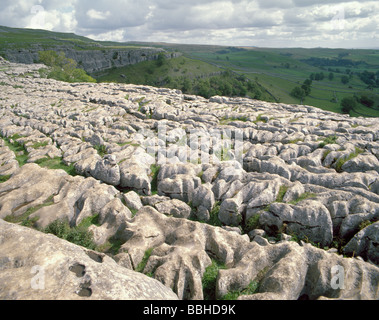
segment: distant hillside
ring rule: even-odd
[[[212,95],[245,96],[262,100],[280,102],[288,104],[304,104],[339,113],[345,112],[341,102],[346,98],[356,100],[348,111],[351,116],[379,117],[379,50],[357,50],[316,48],[312,49],[296,48],[268,48],[178,44],[166,43],[97,41],[70,33],[61,33],[39,30],[0,27],[0,55],[13,62],[29,63],[38,62],[38,51],[45,50],[63,51],[67,57],[73,59],[85,70],[99,81],[143,84],[180,89],[184,92],[208,97]],[[156,63],[163,53],[165,59],[172,59],[172,63],[167,63],[158,67]],[[304,83],[309,83],[304,92]]]
[[[101,42],[97,41],[70,33],[59,33],[42,30],[10,28],[0,26],[0,55],[12,62],[25,63],[30,64],[38,61],[38,51],[49,50],[61,51],[65,53],[66,57],[73,59],[85,70],[90,73],[116,67],[120,67],[145,61],[154,60],[158,59],[159,53],[164,53],[167,59],[180,54],[168,52],[161,48],[155,48],[143,46],[122,44],[111,42]]]

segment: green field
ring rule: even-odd
[[[299,99],[294,98],[290,94],[293,88],[300,85],[312,74],[323,72],[326,77],[320,81],[313,80],[311,94],[304,99],[303,103],[335,112],[341,112],[340,101],[345,97],[367,95],[374,101],[374,106],[370,108],[360,104],[351,112],[351,116],[379,116],[379,87],[368,89],[368,85],[361,80],[357,74],[365,70],[376,73],[379,71],[379,50],[314,49],[267,49],[259,48],[239,49],[227,48],[221,49],[212,50],[204,50],[192,51],[190,55],[204,61],[223,68],[229,68],[236,72],[246,74],[250,79],[254,79],[264,86],[278,101],[291,104],[300,103]],[[328,59],[337,59],[340,54],[357,64],[351,67],[335,66],[319,67],[308,64],[304,60],[314,57]],[[341,82],[341,78],[347,74],[345,69],[350,69],[349,81],[346,85]],[[333,80],[329,80],[328,75],[332,72],[334,76]]]
[[[114,68],[105,72],[99,72],[94,74],[98,81],[103,82],[111,82],[113,81],[129,83],[131,81],[136,84],[153,84],[162,83],[167,77],[176,78],[186,77],[187,78],[193,78],[207,76],[211,74],[221,73],[220,69],[207,63],[184,57],[177,57],[166,61],[162,67],[157,67],[155,62],[147,61],[141,63],[120,68]]]
[[[342,112],[341,102],[344,97],[357,97],[357,106],[350,112],[351,116],[379,117],[379,86],[370,87],[360,79],[359,74],[366,70],[376,74],[377,80],[379,76],[379,50],[358,50],[317,48],[313,49],[293,48],[278,49],[274,48],[230,47],[199,45],[191,45],[156,43],[137,43],[129,43],[129,44],[161,47],[169,51],[180,51],[191,63],[187,65],[186,71],[181,70],[179,73],[171,72],[178,67],[172,66],[165,69],[166,74],[161,72],[157,73],[149,71],[152,62],[139,66],[134,66],[119,70],[114,70],[98,78],[99,81],[135,82],[148,84],[159,85],[159,81],[152,81],[152,79],[161,79],[166,76],[175,77],[185,76],[189,78],[199,73],[206,74],[212,71],[205,64],[213,65],[215,72],[222,70],[228,70],[237,75],[242,75],[258,84],[265,94],[259,99],[290,104],[304,104],[339,113]],[[295,86],[301,86],[303,82],[313,74],[323,73],[325,77],[321,80],[313,80],[310,94],[303,101],[290,95]],[[368,97],[373,101],[373,105],[369,107],[358,101],[362,95]],[[326,66],[312,64],[313,59],[321,59],[321,63],[326,61]],[[119,80],[122,72],[127,76],[123,81]],[[342,83],[342,78],[348,76],[348,83]],[[329,79],[329,73],[333,73],[333,79]]]
[[[161,43],[97,41],[70,33],[59,33],[42,30],[8,28],[0,26],[0,51],[8,49],[30,49],[37,45],[48,50],[64,44],[75,50],[131,49],[146,46],[162,48],[170,52],[181,52],[181,57],[167,60],[159,67],[155,61],[143,62],[138,64],[117,69],[113,68],[93,75],[98,82],[113,82],[143,84],[181,89],[186,93],[202,95],[206,97],[213,95],[241,95],[262,100],[293,104],[304,104],[335,112],[342,113],[341,100],[347,97],[355,97],[357,102],[350,115],[355,116],[379,117],[379,50],[337,49],[316,48],[312,49],[296,48],[281,48],[232,47],[209,45],[194,45]],[[313,77],[310,94],[304,98],[295,98],[291,93],[295,87],[301,87],[304,81]],[[324,77],[318,80],[315,76],[322,73]],[[364,71],[367,75],[362,78]],[[329,78],[331,72],[333,77]]]

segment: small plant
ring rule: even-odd
[[[37,142],[30,146],[34,149],[38,149],[46,146],[49,144],[46,140],[45,142]]]
[[[266,119],[262,119],[262,116],[264,115],[260,114],[259,114],[256,119],[256,120],[252,122],[255,123],[255,124],[259,122],[267,123],[268,121]]]
[[[325,150],[322,157],[321,161],[323,162],[326,158],[332,151],[330,150]]]
[[[84,225],[80,225],[72,228],[71,229],[68,222],[63,220],[56,220],[47,226],[42,232],[53,234],[62,239],[64,239],[70,242],[87,248],[92,250],[96,250],[96,245],[93,241],[93,234],[88,231],[88,227]]]
[[[151,255],[153,250],[153,248],[150,248],[146,250],[144,256],[142,260],[138,265],[135,270],[135,271],[140,272],[142,273],[146,266],[147,262]]]
[[[158,176],[160,168],[161,167],[155,164],[152,164],[150,167],[150,171],[151,171],[150,175],[151,179],[151,188],[153,195],[155,192],[155,194],[157,193],[158,181]]]
[[[252,295],[258,292],[260,284],[264,277],[266,275],[270,268],[268,266],[259,271],[259,272],[253,281],[251,281],[247,287],[245,289],[241,290],[232,291],[228,293],[224,296],[223,295],[222,300],[237,300],[238,297],[242,295]]]
[[[306,192],[306,193],[301,194],[297,199],[290,202],[288,203],[294,205],[295,205],[304,200],[312,198],[315,198],[317,195],[313,193]]]
[[[244,227],[244,231],[246,234],[253,230],[258,228],[259,224],[259,221],[260,215],[258,214],[255,215],[249,218],[247,222],[246,222]]]
[[[361,230],[371,225],[372,224],[374,223],[369,220],[364,220],[366,221],[362,221],[359,225],[359,230]]]
[[[356,157],[360,154],[364,152],[365,151],[357,147],[355,147],[355,151],[349,154],[346,158],[342,157],[338,159],[335,165],[335,168],[337,172],[341,173],[342,171],[342,166],[348,161]]]
[[[214,259],[212,259],[212,261],[211,265],[206,268],[202,278],[202,282],[203,290],[204,300],[215,300],[216,284],[217,277],[220,269],[226,269],[226,266],[220,262]]]
[[[336,144],[336,142],[338,138],[336,135],[332,135],[334,136],[329,136],[323,139],[323,142],[320,143],[318,147],[321,148],[322,148],[327,145],[330,144]]]
[[[35,162],[35,163],[44,168],[53,169],[60,169],[66,171],[69,175],[76,176],[77,174],[74,165],[70,165],[68,166],[64,164],[62,158],[60,157],[57,157],[53,158],[43,158],[36,161]]]
[[[4,176],[0,176],[0,183],[2,183],[8,181],[10,179],[11,175],[2,175]]]
[[[18,162],[20,167],[24,165],[27,162],[28,158],[28,153],[25,148],[24,145],[14,140],[21,138],[21,136],[17,134],[16,134],[9,138],[4,138],[5,144],[11,150],[16,154],[16,159]]]
[[[220,202],[217,202],[213,207],[210,213],[210,220],[209,218],[208,224],[215,226],[222,226],[222,224],[218,216],[220,209]]]
[[[105,157],[103,156],[107,154],[106,146],[104,145],[95,145],[94,148],[98,153],[101,157]]]
[[[8,215],[4,220],[11,223],[19,223],[24,226],[33,227],[38,220],[40,218],[36,217],[30,219],[30,216],[41,208],[49,206],[53,204],[54,204],[53,199],[54,195],[52,195],[41,204],[34,207],[31,207],[26,210],[23,214],[18,216]]]
[[[285,185],[282,185],[279,190],[276,200],[276,202],[283,202],[284,197],[286,193],[287,192],[289,187]]]
[[[88,217],[82,220],[80,224],[79,223],[79,227],[86,228],[90,227],[92,225],[100,226],[99,221],[100,214],[96,214],[95,215]]]
[[[297,139],[291,140],[290,139],[289,144],[297,144],[298,142],[302,142],[305,140],[303,139],[299,139],[301,138]]]
[[[238,297],[242,295],[251,295],[257,293],[257,292],[259,288],[259,283],[255,281],[251,281],[248,286],[244,289],[240,291],[232,291],[223,296],[221,300],[237,300]]]

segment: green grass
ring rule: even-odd
[[[107,154],[107,150],[105,145],[97,145],[93,146],[94,148],[101,157],[105,157],[103,156]]]
[[[337,172],[341,173],[343,170],[342,171],[342,166],[348,161],[356,157],[364,152],[364,150],[357,147],[355,147],[355,151],[349,154],[346,158],[344,157],[339,158],[335,164],[335,168]]]
[[[153,248],[148,248],[150,249],[146,250],[144,256],[142,260],[135,269],[135,271],[142,273],[144,270],[146,266],[147,262],[151,255],[153,250]]]
[[[308,64],[303,61],[312,57],[327,58],[336,58],[342,50],[328,49],[280,49],[258,48],[246,50],[220,50],[220,48],[202,47],[198,46],[191,50],[190,55],[207,62],[217,64],[241,74],[246,74],[249,79],[255,79],[266,88],[275,100],[289,104],[299,104],[300,100],[291,97],[290,93],[292,89],[300,84],[313,73],[325,72],[326,77],[321,81],[313,81],[311,94],[304,99],[304,104],[339,113],[343,112],[339,103],[344,97],[361,94],[374,95],[375,105],[379,105],[379,87],[371,91],[367,89],[367,85],[360,80],[355,74],[347,85],[341,83],[341,77],[347,68],[341,67],[340,73],[334,72],[334,79],[329,81],[328,76],[330,71],[326,68],[316,67]],[[353,67],[350,68],[352,72],[361,72],[366,69],[375,72],[379,69],[379,54],[372,54],[373,50],[347,50],[349,59],[357,61],[363,61],[369,65]],[[379,109],[371,109],[359,104],[355,111],[351,112],[352,116],[366,115],[375,117],[379,117]],[[226,51],[224,54],[219,51]],[[334,98],[338,99],[337,103]]]
[[[226,266],[220,262],[214,259],[212,259],[212,264],[206,268],[202,278],[204,300],[215,300],[216,298],[215,294],[216,292],[216,282],[219,270],[222,269],[226,269]]]
[[[84,222],[78,226],[71,228],[68,222],[63,220],[56,220],[50,224],[45,228],[42,231],[46,233],[50,233],[55,235],[60,238],[66,240],[70,242],[87,248],[92,250],[96,250],[96,245],[93,240],[93,234],[88,231],[89,221]]]
[[[25,148],[24,145],[16,141],[16,139],[23,137],[18,134],[16,134],[11,137],[8,138],[2,137],[4,141],[6,146],[8,146],[10,150],[14,152],[16,155],[16,159],[18,162],[20,167],[27,163],[28,157],[28,153]],[[13,141],[11,144],[11,140]]]
[[[156,194],[157,194],[158,180],[158,173],[159,175],[160,166],[156,165],[157,164],[152,164],[150,167],[150,171],[151,171],[150,175],[151,179],[151,191],[153,195]]]
[[[334,144],[338,143],[336,142],[338,138],[336,135],[332,135],[334,136],[329,136],[323,139],[323,140],[319,145],[319,146],[317,147],[322,148],[327,145],[330,144]]]
[[[16,216],[12,215],[8,215],[4,220],[11,223],[19,223],[24,226],[33,227],[36,221],[37,222],[38,221],[38,217],[36,217],[32,219],[29,218],[30,216],[31,215],[40,209],[51,205],[54,204],[53,199],[54,195],[52,195],[41,204],[34,207],[32,207],[26,210],[22,215]]]
[[[285,195],[288,190],[289,187],[285,185],[282,185],[279,190],[276,200],[276,202],[283,202],[283,199]]]
[[[147,61],[132,65],[120,68],[116,68],[106,71],[108,72],[95,73],[93,76],[100,82],[114,82],[155,85],[167,81],[167,78],[176,79],[182,78],[184,76],[191,79],[202,76],[205,74],[211,74],[216,72],[220,72],[220,69],[209,64],[201,62],[197,60],[191,59],[184,57],[180,57],[166,60],[162,67],[158,67],[155,61]],[[128,77],[125,79],[120,76],[124,74]]]
[[[0,176],[0,183],[2,183],[8,181],[11,177],[11,175],[2,175],[4,176]]]
[[[254,123],[256,124],[260,122],[266,123],[268,122],[267,119],[261,117],[264,115],[260,114],[259,114],[253,122]]]
[[[13,28],[2,26],[0,26],[0,47],[5,48],[10,47],[18,49],[22,49],[33,48],[37,42],[42,48],[49,49],[55,46],[60,46],[64,45],[72,47],[76,50],[95,50],[118,49],[126,49],[130,50],[137,49],[141,46],[134,43],[134,45],[117,43],[118,42],[104,41],[97,41],[81,36],[76,35],[72,33],[65,33],[43,30],[20,28]]]
[[[233,121],[238,121],[247,122],[249,118],[248,116],[231,117],[230,117],[225,116],[220,119],[220,124],[223,125],[228,124]]]
[[[259,288],[259,283],[255,281],[251,281],[248,286],[244,289],[240,291],[232,291],[228,293],[221,298],[221,300],[237,300],[238,297],[242,295],[251,295],[257,293]]]
[[[295,205],[304,200],[305,200],[317,197],[317,195],[313,193],[307,192],[302,194],[301,194],[298,198],[288,203],[294,205]]]
[[[119,43],[103,41],[96,41],[69,33],[60,33],[40,30],[0,27],[0,54],[4,54],[7,47],[28,49],[37,43],[45,49],[51,49],[58,45],[66,44],[76,50],[89,50],[126,49],[131,50],[143,46],[159,47],[165,49],[169,52],[180,51],[184,56],[167,60],[160,64],[155,61],[148,61],[122,68],[113,68],[94,75],[100,82],[115,82],[153,85],[180,89],[187,93],[191,93],[194,85],[199,85],[203,82],[198,80],[210,80],[212,75],[228,70],[236,77],[243,75],[247,79],[251,80],[256,88],[248,95],[267,101],[275,101],[288,104],[299,104],[300,100],[292,97],[290,93],[294,87],[298,86],[313,73],[324,72],[326,77],[320,81],[313,81],[311,94],[304,99],[304,104],[339,113],[343,112],[340,105],[341,100],[346,97],[365,95],[372,97],[375,102],[374,107],[370,108],[360,104],[349,114],[353,116],[379,117],[379,88],[369,89],[365,83],[360,79],[357,73],[366,70],[376,73],[379,69],[379,50],[347,49],[335,49],[315,48],[311,49],[297,48],[238,48],[207,45],[191,45],[155,43]],[[344,58],[359,63],[351,67],[327,66],[316,66],[309,61],[310,58],[338,59],[340,54],[346,54]],[[348,84],[341,83],[341,77],[346,74],[346,69],[350,69],[353,74]],[[207,89],[206,96],[218,94],[214,87],[212,91]],[[221,76],[215,75],[214,80],[218,83],[223,81]],[[331,81],[327,75],[332,71],[335,77]],[[126,74],[126,78],[120,76]]]
[[[86,229],[92,225],[100,226],[99,221],[99,214],[95,214],[95,215],[88,217],[82,220],[78,227],[81,227]]]
[[[39,148],[47,146],[49,144],[46,140],[46,142],[37,142],[30,146],[31,147],[35,149],[39,149]]]
[[[259,220],[260,216],[261,215],[257,214],[247,219],[249,220],[245,222],[243,230],[245,234],[246,234],[253,230],[258,228],[259,224]]]
[[[210,219],[208,222],[208,224],[215,226],[221,227],[222,226],[222,222],[220,220],[218,216],[220,209],[220,202],[216,202],[212,209],[210,213]]]
[[[68,166],[63,163],[63,161],[61,157],[56,157],[54,158],[45,158],[37,160],[35,163],[44,168],[51,169],[60,169],[65,171],[70,175],[74,176],[77,175],[74,165],[72,165]]]

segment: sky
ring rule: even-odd
[[[105,1],[99,0],[0,0],[0,25],[11,27],[41,29],[60,32],[71,32],[97,40],[162,42],[190,44],[204,44],[236,46],[279,47],[302,47],[309,48],[318,47],[341,48],[379,48],[379,1],[363,0],[359,1],[323,0],[234,0],[217,1],[209,0],[109,0]]]

